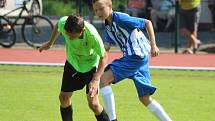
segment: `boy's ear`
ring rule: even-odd
[[[112,8],[112,4],[108,4],[109,7]]]
[[[83,27],[82,32],[85,32],[85,28],[84,29]]]
[[[85,28],[84,27],[81,31],[81,34],[85,32]]]

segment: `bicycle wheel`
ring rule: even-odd
[[[13,27],[10,23],[9,20],[3,17],[0,17],[0,45],[6,48],[10,48],[11,47],[15,44],[16,40],[16,35],[15,31]]]
[[[21,29],[22,36],[25,42],[30,46],[34,48],[38,48],[42,46],[41,45],[45,43],[51,35],[53,30],[53,25],[51,21],[47,18],[43,16],[37,15],[32,17],[27,18],[22,26],[22,31]]]

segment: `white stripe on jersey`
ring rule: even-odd
[[[129,46],[128,40],[130,35],[126,30],[119,26],[119,28],[123,33],[126,37],[127,38],[123,38],[126,43],[125,44],[126,48],[128,52],[128,55],[132,55],[131,48]]]
[[[138,55],[142,57],[145,55],[148,55],[151,49],[150,43],[141,30],[135,29],[131,32],[131,34],[130,39],[132,43],[132,46],[136,55]]]

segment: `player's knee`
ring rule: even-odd
[[[59,98],[60,102],[63,104],[69,101],[69,96],[65,95],[67,94],[60,93]]]
[[[107,71],[102,75],[100,83],[100,88],[105,86],[110,85],[114,78],[113,77],[112,71],[110,70]]]
[[[107,80],[108,79],[102,78],[101,77],[100,84],[100,88],[101,88],[109,84]]]
[[[190,33],[187,29],[183,28],[180,30],[180,31],[182,35],[188,37]]]
[[[139,97],[140,102],[145,106],[148,106],[150,103],[150,99],[151,101],[150,96],[146,95],[148,96],[145,96]]]
[[[98,107],[99,109],[100,104],[96,102],[92,101],[88,102],[88,104],[89,108],[95,112],[96,110],[97,112]]]

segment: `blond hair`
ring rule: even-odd
[[[92,0],[92,4],[94,4],[96,2],[101,1],[107,4],[112,5],[112,0]]]

